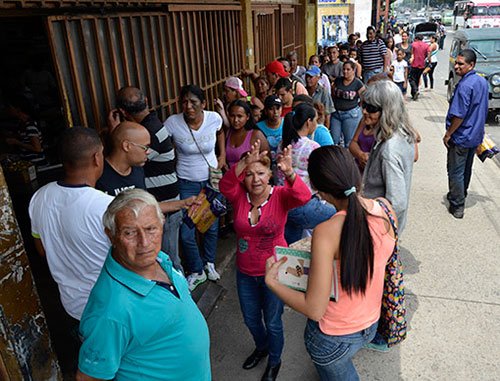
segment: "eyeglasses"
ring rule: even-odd
[[[372,113],[381,112],[382,110],[382,108],[377,106],[372,105],[367,103],[363,103],[362,106],[362,108],[366,110],[368,113]]]
[[[142,149],[146,152],[150,151],[150,147],[146,145],[139,144],[131,141],[129,141],[132,145],[136,146]]]

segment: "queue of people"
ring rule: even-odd
[[[419,136],[409,121],[400,84],[391,80],[391,55],[383,42],[377,39],[373,28],[368,28],[366,41],[328,47],[326,55],[312,56],[308,67],[298,66],[299,56],[294,52],[265,66],[264,77],[245,70],[240,77],[227,78],[215,110],[208,110],[204,91],[194,84],[181,87],[179,100],[181,112],[161,121],[140,89],[128,86],[118,91],[118,107],[108,114],[109,133],[105,148],[93,130],[76,127],[64,133],[61,147],[65,179],[42,187],[31,200],[30,215],[37,249],[46,256],[53,276],[59,286],[64,308],[76,320],[82,340],[77,379],[133,379],[210,380],[209,335],[206,323],[190,295],[203,282],[221,279],[216,267],[218,220],[200,237],[182,218],[196,202],[196,196],[210,184],[211,170],[224,171],[217,198],[224,199],[231,212],[236,241],[237,291],[244,321],[254,340],[255,349],[242,363],[243,369],[251,369],[267,357],[267,365],[261,380],[275,380],[279,373],[284,342],[282,316],[284,303],[307,316],[306,347],[323,381],[358,377],[349,357],[376,337],[382,297],[385,264],[393,250],[396,234],[378,201],[391,210],[400,232],[404,229],[409,200],[413,164]],[[305,295],[279,285],[276,274],[281,263],[274,260],[275,247],[288,245],[313,234],[309,285]],[[329,301],[328,288],[334,275],[339,277],[340,295],[338,302]],[[345,346],[347,356],[321,356],[324,346]],[[246,75],[254,82],[255,94],[244,87]],[[398,63],[406,56],[394,46]],[[340,274],[331,272],[334,260],[339,264]],[[40,203],[50,204],[52,208],[40,208]],[[356,315],[350,314],[356,304]]]

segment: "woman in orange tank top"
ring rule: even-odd
[[[322,380],[359,380],[351,358],[365,343],[369,343],[375,336],[380,315],[385,270],[385,266],[393,251],[395,243],[395,236],[387,216],[376,200],[367,199],[359,196],[360,174],[354,159],[347,149],[336,146],[324,146],[313,151],[309,158],[308,171],[312,185],[324,199],[335,206],[338,212],[330,219],[318,225],[314,230],[312,238],[310,265],[307,292],[303,293],[289,288],[278,282],[278,268],[286,262],[286,257],[277,262],[273,257],[269,258],[266,269],[266,284],[283,302],[309,318],[305,330],[305,340],[306,348]],[[338,277],[339,291],[337,301],[330,301],[333,276]],[[334,274],[333,261],[337,261],[338,274]],[[383,200],[392,212],[389,201]]]

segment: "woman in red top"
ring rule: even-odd
[[[283,302],[309,318],[304,335],[306,348],[322,380],[359,380],[351,358],[365,343],[369,343],[375,336],[380,315],[386,264],[392,253],[395,245],[395,236],[388,217],[377,201],[359,196],[360,174],[354,159],[347,149],[337,146],[324,146],[313,151],[309,159],[308,170],[312,186],[319,191],[321,197],[335,206],[338,212],[330,219],[316,226],[313,232],[307,293],[295,291],[279,283],[277,275],[279,266],[286,262],[286,257],[277,262],[272,258],[268,259],[265,280],[267,285]],[[329,301],[333,277],[337,277],[339,286],[338,301]],[[332,261],[337,261],[338,274],[334,274]],[[394,215],[389,203],[384,200]]]
[[[270,161],[266,151],[259,153],[261,141],[257,140],[251,151],[227,172],[219,184],[221,192],[232,204],[234,225],[237,236],[237,285],[240,304],[245,323],[249,329],[255,341],[256,349],[246,360],[243,365],[243,369],[250,369],[256,366],[260,360],[269,355],[268,364],[262,380],[275,380],[281,364],[281,354],[284,343],[282,320],[283,304],[266,286],[264,280],[266,259],[274,255],[275,246],[287,246],[284,236],[284,230],[288,210],[304,205],[311,199],[311,193],[308,188],[292,169],[291,146],[286,147],[282,155],[277,158],[277,167],[287,178],[284,186],[271,186],[269,182],[271,178]]]

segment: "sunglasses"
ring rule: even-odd
[[[382,108],[377,106],[372,105],[367,103],[363,103],[362,106],[362,108],[366,110],[368,113],[372,113],[381,112],[382,110]]]

